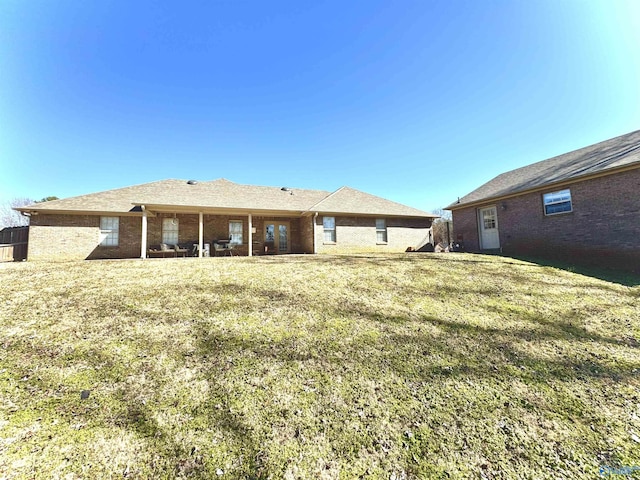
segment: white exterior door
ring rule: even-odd
[[[497,210],[495,206],[491,207],[485,208],[479,210],[478,215],[480,238],[480,248],[484,250],[500,248],[499,232],[498,227]]]

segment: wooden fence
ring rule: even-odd
[[[27,259],[28,237],[29,227],[8,227],[0,230],[0,262],[15,261],[21,261]]]

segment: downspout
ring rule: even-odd
[[[250,212],[248,215],[248,255],[249,257],[253,256],[253,226],[252,215]]]
[[[316,226],[317,222],[318,212],[315,212],[313,219],[313,253],[316,254],[317,254],[316,242]]]
[[[145,206],[141,204],[142,214],[142,223],[141,246],[141,258],[145,260],[147,253],[147,212]]]
[[[203,258],[203,228],[204,230],[203,223],[203,212],[199,212],[199,217],[198,250],[198,256],[199,258]]]

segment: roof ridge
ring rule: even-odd
[[[315,210],[315,208],[323,202],[335,195],[342,190],[350,187],[344,186],[342,186],[336,190],[325,197],[316,203],[306,210],[308,212]]]
[[[396,212],[397,215],[403,216],[428,217],[436,218],[438,216],[417,208],[377,195],[370,193],[348,186],[342,186],[337,190],[324,198],[307,210],[307,212],[320,211],[337,213],[343,211],[341,207],[336,207],[336,199],[340,203],[345,202],[351,205],[354,210],[349,210],[352,213],[359,211],[364,204],[371,205],[375,205],[378,210],[377,214],[389,216],[393,216],[392,212]],[[360,212],[363,214],[372,214],[363,211]],[[333,204],[330,200],[335,197]],[[342,192],[343,196],[339,196]]]
[[[323,192],[330,193],[325,190],[319,189],[312,189],[293,186],[291,187],[280,186],[266,185],[259,185],[233,182],[225,179],[221,179],[231,184],[242,187],[257,188],[269,189],[278,190],[282,190],[282,188],[287,188],[290,190],[296,190],[308,192]]]

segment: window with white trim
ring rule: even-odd
[[[489,230],[496,229],[497,225],[496,210],[495,208],[486,208],[481,211],[482,215],[483,225],[483,230]]]
[[[230,243],[239,245],[243,243],[243,221],[229,221],[229,233]]]
[[[324,238],[324,242],[336,243],[335,217],[328,217],[324,216],[323,219]]]
[[[162,243],[169,245],[174,245],[178,244],[179,240],[179,219],[175,218],[163,218],[162,237]]]
[[[572,208],[571,194],[569,189],[543,194],[543,202],[545,215],[552,215],[571,212]]]
[[[117,247],[119,244],[119,217],[100,217],[100,227],[101,239],[100,246],[106,246]]]
[[[387,231],[386,220],[384,219],[376,219],[376,237],[377,243],[387,243]]]

